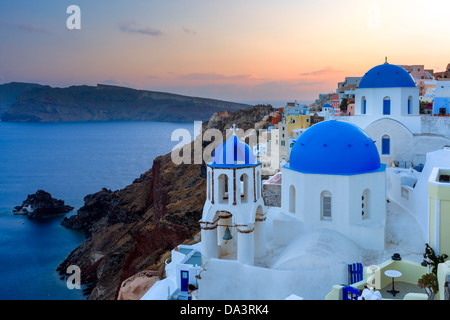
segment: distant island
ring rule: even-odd
[[[1,121],[6,122],[62,122],[95,121],[140,120],[177,122],[206,121],[215,113],[226,110],[232,112],[251,107],[251,105],[205,98],[192,97],[169,93],[134,89],[130,88],[100,84],[93,86],[82,85],[63,88],[56,88],[45,85],[12,82],[7,84],[0,85],[0,105]]]
[[[12,212],[16,215],[25,215],[31,219],[41,219],[54,217],[63,214],[67,213],[73,210],[74,208],[65,204],[63,200],[60,200],[52,198],[51,194],[47,192],[42,190],[38,190],[35,194],[28,195],[27,199],[23,202],[21,206],[16,206]]]

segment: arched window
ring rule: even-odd
[[[331,220],[332,218],[332,196],[330,192],[328,191],[323,191],[321,194],[321,220]]]
[[[241,197],[241,202],[244,203],[248,202],[249,197],[248,194],[248,175],[244,173],[244,174],[241,175],[240,180],[240,185],[241,193],[240,191]]]
[[[383,101],[383,115],[390,115],[391,113],[391,101],[389,97],[385,97]]]
[[[362,193],[361,205],[362,209],[362,219],[368,219],[369,217],[369,205],[370,195],[370,191],[371,190],[367,189]]]
[[[361,114],[366,114],[367,110],[367,101],[365,95],[363,98],[362,96],[361,103]]]
[[[219,196],[218,194],[219,203],[227,203],[229,198],[228,191],[228,176],[225,174],[221,174],[218,178],[218,182],[219,186],[218,185],[218,190]]]
[[[210,200],[211,200],[211,172],[208,172],[207,187],[207,199]]]
[[[256,186],[257,188],[256,193],[257,199],[261,198],[261,182],[260,173],[258,170],[256,177]]]
[[[390,153],[390,137],[388,135],[384,135],[382,138],[382,155],[389,155]]]
[[[412,97],[411,95],[408,99],[407,110],[408,115],[411,114],[412,114]]]
[[[289,210],[291,213],[295,213],[296,208],[296,195],[295,188],[292,184],[289,189]]]

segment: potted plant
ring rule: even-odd
[[[436,255],[434,250],[430,247],[428,243],[427,242],[425,249],[425,253],[423,254],[424,260],[422,263],[422,266],[428,266],[428,265],[432,267],[432,272],[436,277],[437,275],[437,270],[439,263],[443,263],[448,257],[448,255],[444,254],[440,255]]]
[[[423,255],[424,259],[422,263],[423,267],[430,266],[431,268],[431,273],[424,274],[418,281],[419,287],[425,289],[429,300],[434,300],[435,295],[438,291],[439,285],[438,287],[437,271],[439,263],[443,263],[449,256],[445,254],[440,255],[436,255],[435,251],[430,247],[428,243],[425,246],[425,252]]]
[[[418,280],[418,286],[423,289],[425,289],[425,291],[428,296],[428,300],[434,300],[435,295],[438,291],[438,283],[437,276],[433,273],[428,273],[424,275]]]

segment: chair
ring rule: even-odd
[[[361,263],[354,263],[352,264],[348,264],[348,285],[350,285],[363,280],[363,267]]]
[[[343,300],[357,300],[359,296],[359,290],[353,287],[349,286],[345,286],[342,290],[343,296]]]

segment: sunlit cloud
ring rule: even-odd
[[[334,69],[333,67],[328,66],[326,68],[309,72],[298,74],[301,76],[311,76],[324,75],[337,73],[341,73],[344,71]]]

